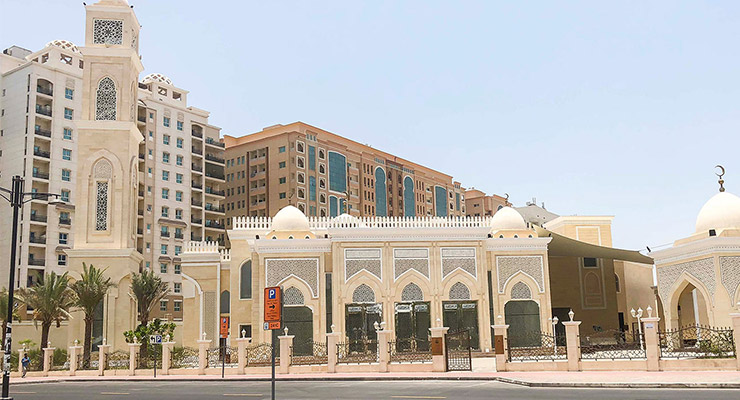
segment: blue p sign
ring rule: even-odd
[[[275,289],[270,289],[268,292],[268,298],[271,299],[275,299],[276,297],[276,293]]]

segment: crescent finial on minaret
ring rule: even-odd
[[[725,170],[723,166],[719,165],[716,165],[715,168],[719,168],[721,172],[715,174],[719,177],[718,183],[720,184],[719,192],[724,192],[725,190],[725,188],[723,186],[724,183],[723,176],[725,174]]]

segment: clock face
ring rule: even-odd
[[[109,20],[95,19],[93,26],[93,43],[98,44],[107,44],[118,45],[122,44],[123,34],[122,36],[123,28],[123,20]]]

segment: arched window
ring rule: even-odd
[[[375,295],[373,290],[367,284],[362,284],[356,288],[353,293],[352,300],[355,303],[375,303]]]
[[[406,301],[410,302],[417,301],[423,301],[423,291],[419,286],[414,283],[410,283],[402,290],[401,299],[402,301],[406,302]]]
[[[450,300],[469,300],[471,297],[469,288],[465,284],[461,282],[457,282],[450,288],[449,295]]]
[[[252,263],[250,259],[241,265],[240,272],[240,299],[252,299]]]
[[[404,215],[408,217],[412,217],[416,215],[415,210],[415,200],[413,179],[409,176],[404,177]]]
[[[526,283],[522,282],[518,282],[512,287],[511,294],[512,299],[524,300],[528,300],[532,298],[531,290]]]
[[[95,195],[95,231],[106,231],[109,227],[109,192],[110,182],[112,178],[112,165],[107,159],[101,159],[93,165],[93,175]]]
[[[221,292],[220,301],[220,313],[223,314],[230,313],[230,292],[228,290]]]
[[[387,216],[387,198],[386,179],[386,175],[385,171],[381,167],[377,167],[375,171],[375,192],[376,212],[376,216]]]
[[[614,276],[615,276],[616,292],[619,293],[621,292],[620,278],[619,278],[618,274],[615,273]]]
[[[300,290],[293,286],[292,286],[285,290],[283,300],[283,304],[286,306],[301,306],[305,304],[305,301],[303,293]]]
[[[99,83],[96,93],[96,109],[95,120],[116,120],[117,95],[116,91],[115,84],[111,78],[105,76]]]

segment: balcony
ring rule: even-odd
[[[31,175],[35,178],[47,180],[49,179],[49,174],[38,171],[34,171]]]
[[[138,191],[138,197],[139,197],[143,198],[144,196],[144,192],[145,191],[142,190]]]
[[[197,147],[192,147],[192,153],[199,155],[201,155],[203,154],[203,150],[201,149],[195,148]]]
[[[139,155],[139,159],[144,160],[145,158],[145,154],[141,153]]]
[[[51,138],[51,131],[42,129],[39,125],[36,125],[34,130],[35,134],[39,135],[44,137]]]
[[[194,199],[191,199],[191,205],[198,207],[202,207],[202,201]]]
[[[205,210],[208,211],[222,213],[226,212],[225,211],[225,209],[223,205],[219,206],[215,206],[209,203],[208,202],[205,206]]]
[[[202,241],[202,237],[198,236],[195,236],[191,234],[191,241],[199,242]]]
[[[137,228],[137,235],[143,235],[143,228]]]
[[[251,187],[250,189],[250,193],[253,193],[262,191],[266,190],[266,185],[260,185],[262,186]]]
[[[219,229],[223,229],[224,227],[224,225],[215,220],[206,220],[205,226],[209,228]]]
[[[191,223],[199,225],[202,225],[202,219],[200,218],[191,217]]]
[[[36,113],[47,116],[51,117],[52,113],[51,106],[49,105],[44,106],[37,104],[36,107]]]
[[[219,174],[214,172],[207,172],[205,173],[206,177],[222,180],[225,180],[225,178],[223,174]]]
[[[168,231],[161,231],[160,233],[160,237],[165,238],[169,238],[170,236],[170,232]]]
[[[30,243],[41,244],[46,244],[46,238],[45,236],[37,237],[34,235],[30,235],[29,237],[29,241]]]
[[[53,96],[53,89],[50,87],[46,87],[39,85],[38,84],[36,89],[37,93],[39,93],[44,94],[49,96]]]
[[[60,217],[59,220],[59,224],[64,225],[71,225],[71,218],[64,218]]]
[[[50,157],[50,152],[41,150],[39,149],[34,149],[34,150],[33,154],[36,156],[49,159]]]
[[[201,172],[203,171],[202,166],[197,165],[193,163],[191,165],[191,169],[194,171]]]
[[[36,259],[32,257],[29,256],[28,260],[28,264],[34,266],[45,266],[45,260],[43,259]]]
[[[258,171],[252,171],[250,174],[250,178],[259,178],[263,177],[266,173],[266,170],[262,170]]]
[[[202,184],[194,182],[192,182],[191,185],[192,188],[202,190],[203,187]]]
[[[219,164],[225,164],[225,160],[223,159],[208,153],[206,153],[205,158],[208,162],[209,161]]]
[[[31,214],[30,216],[30,220],[35,222],[39,222],[46,223],[47,221],[47,216],[35,214]]]
[[[209,137],[205,139],[205,142],[206,144],[216,146],[221,148],[225,148],[225,143],[220,142],[215,140],[212,138]]]
[[[137,119],[137,121],[142,123],[146,123],[146,116],[138,116]]]
[[[144,211],[143,209],[139,209],[137,212],[137,213],[139,216],[143,216],[144,215]]]
[[[211,187],[206,187],[205,190],[206,194],[209,194],[217,196],[225,197],[225,191],[223,190],[215,190]]]
[[[175,233],[174,237],[176,238],[174,239],[178,239],[182,240],[183,238],[183,234],[181,233]]]
[[[200,138],[204,137],[203,136],[202,132],[197,131],[194,129],[190,132],[192,132],[192,136]]]

